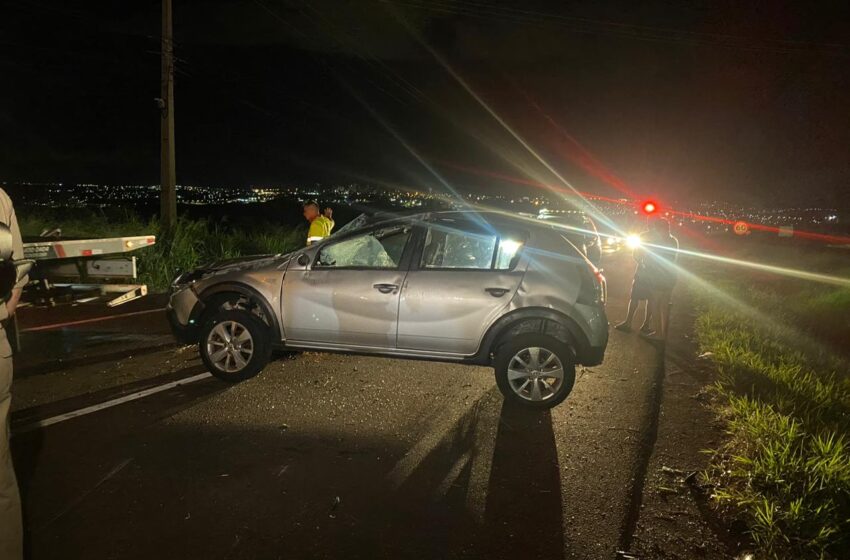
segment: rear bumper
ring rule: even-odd
[[[580,355],[577,356],[578,362],[585,366],[593,366],[602,364],[609,339],[609,329],[607,316],[603,304],[589,307],[581,306],[576,306],[585,318],[587,327],[590,327],[586,345],[581,348]]]
[[[600,347],[589,347],[584,351],[580,361],[583,366],[595,366],[603,363],[606,346],[602,346]]]

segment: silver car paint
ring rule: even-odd
[[[564,251],[564,244],[568,242],[558,231],[554,230],[534,230],[527,249],[527,255],[531,261],[520,288],[512,302],[512,310],[525,308],[540,307],[555,310],[569,317],[580,327],[592,346],[603,346],[607,340],[607,318],[601,305],[584,305],[577,302],[584,276],[588,274],[588,261],[581,256]]]
[[[213,268],[201,279],[184,288],[176,290],[171,296],[168,307],[173,310],[180,324],[186,325],[199,296],[209,289],[221,284],[234,284],[247,286],[265,300],[274,312],[279,313],[281,288],[284,272],[291,256],[282,256],[263,256],[250,260],[241,259]],[[285,334],[281,328],[279,335],[283,340]]]
[[[579,305],[577,299],[587,264],[581,257],[565,255],[565,240],[556,231],[545,228],[529,227],[530,234],[520,260],[513,272],[479,271],[451,271],[428,278],[423,270],[421,277],[401,271],[312,270],[296,261],[299,253],[305,253],[311,262],[324,242],[290,255],[241,262],[214,270],[188,288],[179,289],[169,301],[179,322],[184,325],[197,298],[184,292],[199,294],[219,283],[245,284],[259,294],[279,316],[280,339],[295,347],[337,350],[347,349],[396,355],[457,359],[475,354],[488,328],[500,317],[511,311],[534,307],[554,310],[574,319],[592,346],[604,346],[607,340],[607,321],[602,305]],[[400,285],[399,293],[383,294],[372,286],[378,283],[391,283]],[[495,298],[483,291],[492,285],[512,290],[500,298]],[[334,280],[332,274],[349,273]]]
[[[282,301],[282,324],[287,340],[296,343],[300,341],[319,343],[349,344],[385,348],[395,348],[399,305],[399,292],[406,272],[389,270],[309,269],[290,269],[286,273],[283,283]],[[389,284],[398,287],[390,293],[383,293],[373,286],[377,284]]]
[[[398,348],[472,355],[476,353],[486,329],[509,309],[514,295],[519,287],[525,271],[526,262],[520,262],[514,271],[469,270],[413,270],[408,274],[400,299],[398,329]],[[485,291],[486,288],[501,288],[507,290],[502,296],[497,297]]]

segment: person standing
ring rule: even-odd
[[[308,246],[329,236],[335,224],[332,218],[332,208],[326,208],[324,213],[320,213],[320,207],[316,202],[310,201],[304,205],[303,214],[309,223],[309,227],[307,237],[307,246]]]
[[[20,496],[11,456],[9,441],[9,421],[12,379],[13,375],[12,347],[7,337],[5,325],[14,315],[23,287],[28,281],[25,275],[16,284],[9,295],[0,305],[0,423],[2,423],[0,438],[0,557],[4,560],[20,560],[23,556],[23,535]],[[7,193],[0,188],[0,221],[11,230],[13,245],[12,259],[23,259],[23,244],[12,202]]]
[[[635,271],[631,290],[626,319],[622,322],[617,324],[614,328],[621,331],[628,332],[632,331],[632,323],[635,315],[642,301],[646,301],[644,319],[640,329],[641,334],[651,332],[650,323],[652,315],[652,311],[648,301],[650,297],[650,287],[646,279],[645,268],[644,262],[646,257],[639,246],[633,250],[633,257],[637,263]],[[647,234],[641,234],[641,238]]]
[[[671,234],[669,222],[665,219],[660,218],[653,221],[651,233],[648,237],[648,246],[645,253],[645,265],[646,277],[650,291],[649,306],[656,322],[657,327],[654,335],[642,335],[651,341],[665,344],[668,334],[670,307],[672,292],[677,279],[677,269],[676,265],[679,247],[678,240]]]

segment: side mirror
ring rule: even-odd
[[[296,261],[298,265],[302,266],[306,266],[310,263],[310,259],[309,258],[305,253],[300,253]]]

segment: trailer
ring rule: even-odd
[[[30,281],[25,288],[22,299],[26,304],[40,306],[52,306],[65,303],[103,302],[111,308],[147,295],[147,286],[138,282],[137,260],[132,252],[155,244],[157,239],[153,235],[87,239],[64,239],[54,235],[58,232],[47,232],[52,236],[24,239],[24,258],[34,261],[35,265],[29,274]]]

